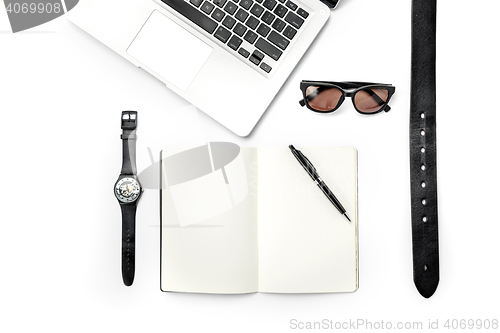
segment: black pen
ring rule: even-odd
[[[316,169],[313,165],[301,151],[295,149],[293,145],[288,145],[292,153],[298,161],[327,197],[338,210],[344,216],[351,222],[351,221],[344,208],[337,198],[320,177]]]

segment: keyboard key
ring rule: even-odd
[[[253,4],[253,0],[241,0],[240,4],[241,8],[242,6],[243,8],[248,10],[252,5]]]
[[[250,51],[249,53],[246,49],[243,48],[240,48],[238,52],[241,55],[245,58],[246,58],[250,55]]]
[[[201,4],[203,0],[190,0],[190,3],[194,5],[195,7],[199,7]]]
[[[295,28],[298,29],[301,27],[304,21],[304,20],[292,12],[289,12],[287,16],[285,17],[285,21],[287,22]]]
[[[231,2],[228,2],[224,9],[224,10],[230,14],[234,14],[236,11],[238,7],[234,2],[230,1]]]
[[[274,60],[278,60],[282,54],[282,51],[281,51],[267,41],[262,38],[259,38],[255,45],[256,47],[269,56]]]
[[[286,4],[287,7],[294,11],[296,10],[298,6],[294,3],[292,1],[288,1]]]
[[[240,23],[239,22],[233,30],[234,33],[241,37],[245,32],[248,29],[245,26]]]
[[[254,29],[259,25],[260,21],[256,17],[252,16],[246,21],[246,25],[252,29]]]
[[[269,33],[271,29],[271,28],[266,25],[262,23],[261,23],[258,29],[256,30],[257,32],[258,33],[264,37],[266,37]]]
[[[211,34],[214,32],[217,27],[217,23],[200,12],[188,3],[183,0],[161,0],[166,4],[179,13],[197,25],[204,30]]]
[[[214,5],[210,3],[207,1],[205,1],[201,7],[201,10],[207,14],[210,15],[210,14],[214,8]]]
[[[260,60],[260,61],[263,60],[264,56],[264,54],[257,50],[255,50],[252,55],[254,57]]]
[[[254,15],[258,18],[263,13],[264,9],[264,8],[257,4],[255,4],[250,11],[250,13]]]
[[[297,15],[298,14],[305,19],[309,16],[309,13],[303,9],[301,8],[300,7],[297,11]]]
[[[283,37],[279,34],[274,31],[272,31],[267,39],[277,46],[283,50],[285,50],[288,45],[289,45],[289,41],[285,38]]]
[[[246,33],[246,34],[244,38],[248,43],[253,44],[257,38],[259,36],[256,33],[250,30]]]
[[[274,13],[280,17],[284,17],[284,16],[288,10],[283,6],[280,4],[279,4],[274,11]]]
[[[271,66],[267,65],[269,64],[263,63],[260,66],[260,68],[264,70],[267,74],[268,73],[272,70]]]
[[[227,42],[227,41],[231,35],[230,31],[221,26],[216,30],[216,31],[214,35],[215,37],[224,43]]]
[[[249,60],[253,63],[258,66],[260,64],[261,60],[258,60],[260,59],[253,57],[255,56],[250,56]]]
[[[263,4],[267,9],[271,10],[276,6],[277,2],[274,0],[265,0]]]
[[[217,8],[216,8],[212,14],[211,17],[215,19],[218,23],[219,22],[223,19],[225,15],[223,11]]]
[[[223,7],[227,0],[213,0],[213,3],[220,7]]]
[[[289,26],[283,31],[283,35],[289,39],[293,39],[293,38],[297,32],[296,30]]]
[[[272,27],[279,32],[281,32],[284,28],[286,25],[286,23],[279,19],[276,19],[273,24]]]
[[[244,22],[247,18],[250,15],[247,12],[240,8],[235,16],[236,18],[242,22]]]
[[[272,21],[275,19],[275,15],[274,15],[268,11],[266,11],[262,17],[261,20],[269,25],[271,25]]]
[[[228,43],[228,46],[234,50],[236,51],[239,47],[241,45],[242,41],[241,39],[235,36],[232,36]]]
[[[279,0],[279,2],[284,3],[286,1],[284,0]]]
[[[229,29],[232,29],[234,25],[236,22],[236,20],[230,16],[226,16],[222,23],[223,25]]]

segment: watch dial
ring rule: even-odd
[[[132,178],[122,178],[116,183],[115,188],[115,194],[119,201],[126,203],[134,202],[139,197],[141,190],[140,185],[136,179]]]

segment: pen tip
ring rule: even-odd
[[[290,150],[295,149],[293,145],[289,145],[289,148],[292,149]]]
[[[351,222],[351,220],[347,214],[347,213],[342,214],[346,217],[349,222]]]

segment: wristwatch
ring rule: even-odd
[[[121,127],[123,131],[121,137],[123,145],[123,161],[120,175],[114,186],[114,193],[120,205],[122,214],[122,275],[123,281],[126,286],[132,285],[134,279],[135,265],[135,237],[136,211],[138,202],[143,191],[137,176],[136,161],[136,143],[137,111],[123,111],[121,118]]]

